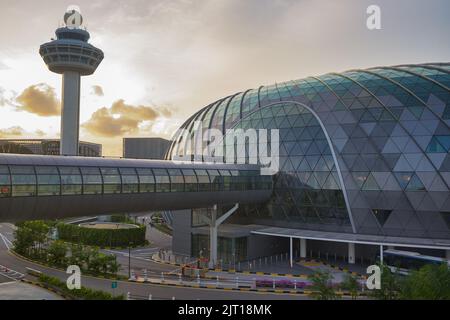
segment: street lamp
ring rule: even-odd
[[[129,242],[129,246],[128,248],[129,254],[128,261],[129,259],[128,263],[129,261],[128,265],[129,277],[127,278],[131,279],[131,247],[133,244],[133,242]]]

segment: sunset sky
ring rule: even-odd
[[[122,155],[122,137],[157,136],[168,138],[193,113],[213,101],[230,94],[263,85],[348,69],[394,64],[450,61],[450,0],[414,0],[340,0],[114,0],[77,0],[73,1],[49,0],[0,0],[0,138],[59,138],[61,76],[48,71],[38,52],[40,45],[52,38],[68,6],[74,4],[80,7],[88,30],[91,34],[91,43],[104,51],[106,57],[95,74],[82,79],[81,108],[81,139],[104,144],[104,155]],[[371,3],[381,6],[382,29],[370,31],[366,27],[366,9]]]

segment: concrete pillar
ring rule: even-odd
[[[355,264],[355,244],[353,243],[348,243],[348,263],[351,264]]]
[[[217,260],[217,233],[218,225],[216,224],[217,212],[217,206],[214,206],[211,211],[210,233],[210,251],[209,268],[213,268],[216,266]]]
[[[292,269],[293,265],[293,239],[294,238],[290,237],[290,266]]]
[[[61,134],[60,147],[60,155],[76,156],[78,155],[79,135],[79,120],[80,98],[80,75],[78,72],[70,71],[65,71],[63,75],[62,96]]]
[[[307,248],[307,246],[306,239],[301,238],[300,241],[300,257],[302,258],[306,258]]]
[[[210,255],[209,268],[214,268],[217,263],[217,247],[218,227],[228,218],[239,208],[239,204],[237,202],[234,207],[227,212],[223,214],[217,219],[217,205],[214,205],[211,212],[210,227]]]
[[[213,226],[210,226],[210,253],[209,266],[210,268],[214,268],[216,266],[217,260],[217,227]]]
[[[383,245],[380,245],[380,263],[383,264],[384,262],[384,258]]]

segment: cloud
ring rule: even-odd
[[[35,130],[34,132],[30,132],[24,129],[20,126],[15,126],[8,128],[0,129],[0,138],[7,139],[17,138],[21,138],[25,137],[30,139],[35,138],[42,138],[48,135],[47,134],[47,133],[40,129]]]
[[[35,135],[39,137],[43,137],[47,134],[42,130],[39,129],[35,131]]]
[[[4,96],[4,92],[5,92],[3,88],[0,87],[0,106],[5,106],[7,104],[7,100]]]
[[[20,137],[24,135],[25,134],[25,130],[21,127],[19,126],[16,126],[12,127],[4,129],[0,129],[0,138],[9,138]]]
[[[140,105],[136,106],[126,104],[123,99],[114,102],[110,108],[103,107],[92,114],[91,118],[81,126],[90,133],[98,136],[107,137],[112,137],[123,136],[127,134],[133,134],[139,131],[139,126],[148,121],[153,121],[159,118],[165,117],[169,117],[173,114],[170,110],[164,107],[153,107]]]
[[[0,61],[0,70],[6,70],[10,68],[4,63],[5,62]]]
[[[24,111],[41,116],[45,117],[54,116],[59,116],[61,112],[61,107],[60,103],[55,94],[55,89],[44,83],[34,85],[30,86],[23,91],[16,99],[17,104],[16,109],[20,111]]]
[[[98,85],[93,85],[92,87],[93,93],[94,95],[99,96],[104,96],[104,92],[102,87]]]

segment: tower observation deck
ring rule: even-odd
[[[79,131],[80,88],[81,76],[85,76],[92,75],[103,60],[104,56],[103,52],[99,49],[88,43],[90,36],[89,32],[81,28],[83,20],[81,14],[78,10],[72,9],[67,11],[64,17],[65,26],[57,29],[55,33],[57,39],[40,46],[40,54],[50,71],[63,75],[62,94],[61,138],[61,155],[67,155],[74,156],[78,155]]]

